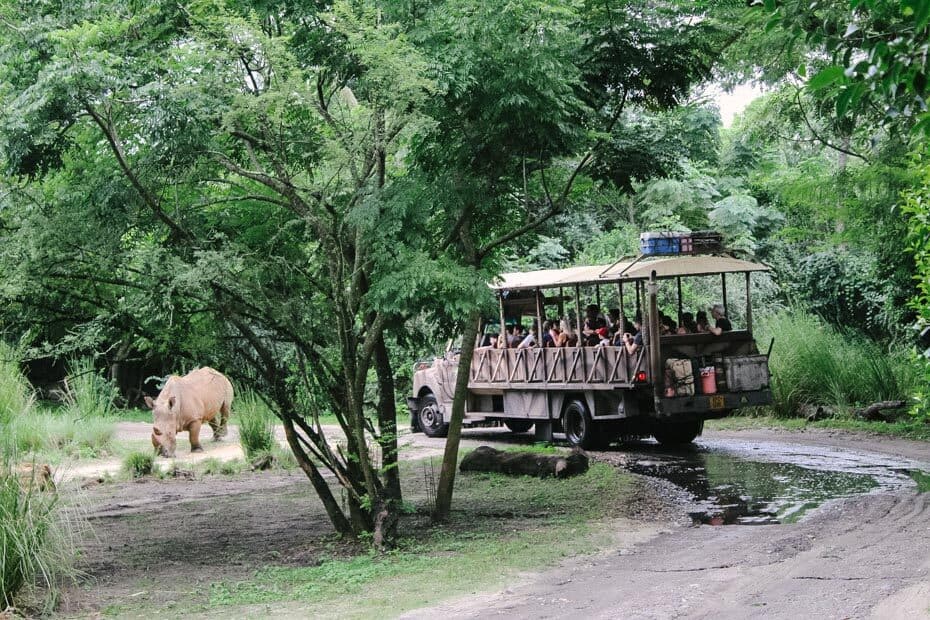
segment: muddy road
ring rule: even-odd
[[[599,554],[566,560],[559,567],[522,577],[505,591],[479,593],[407,614],[411,617],[624,618],[897,618],[930,618],[930,493],[919,493],[914,472],[930,472],[930,444],[837,431],[750,431],[706,432],[692,449],[669,452],[650,442],[626,444],[590,456],[634,474],[641,485],[640,502],[622,517],[638,522],[637,536]],[[180,596],[204,597],[218,577],[247,579],[261,565],[307,566],[329,553],[324,544],[332,530],[299,470],[230,477],[206,477],[194,484],[181,480],[147,480],[89,487],[85,507],[98,535],[83,545],[84,567],[94,586],[70,590],[63,601],[63,614],[84,617],[106,607],[110,615],[135,617],[139,600],[160,610]],[[532,444],[532,434],[514,435],[503,429],[466,429],[462,446]],[[403,459],[441,458],[444,441],[405,433],[400,439]],[[239,448],[233,441],[206,445],[206,457],[236,458]],[[306,617],[313,612],[296,602],[278,607],[280,617]],[[129,423],[120,426],[120,436],[130,440],[147,434],[148,426]],[[185,454],[179,465],[193,465]]]
[[[643,476],[657,495],[667,498],[677,509],[678,517],[645,543],[608,551],[596,557],[573,559],[501,592],[484,594],[407,614],[412,618],[456,617],[561,618],[915,618],[930,617],[930,493],[921,493],[914,479],[930,469],[930,446],[922,443],[836,431],[795,432],[757,431],[706,432],[693,449],[669,452],[649,442],[623,446],[591,455]],[[473,430],[468,439],[475,441],[481,433]],[[486,433],[489,440],[499,435]]]

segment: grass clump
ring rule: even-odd
[[[795,417],[803,405],[829,405],[844,408],[860,406],[883,400],[906,400],[915,388],[916,372],[907,355],[903,353],[885,350],[877,344],[856,333],[838,331],[807,311],[798,309],[778,314],[762,321],[757,332],[757,340],[764,345],[774,336],[775,342],[769,364],[772,376],[773,403],[772,410],[777,417]]]
[[[262,454],[271,452],[276,445],[274,437],[274,416],[263,401],[252,392],[245,392],[237,403],[236,411],[239,423],[240,443],[248,459],[252,459]]]
[[[138,451],[133,452],[126,456],[123,463],[123,470],[133,478],[139,478],[150,475],[154,472],[155,461],[154,453]]]
[[[246,463],[240,459],[224,460],[212,457],[200,462],[199,469],[206,475],[225,475],[229,476],[236,475],[245,470]]]
[[[24,476],[8,463],[0,468],[0,608],[17,608],[21,610],[50,611],[56,601],[59,588],[65,581],[74,579],[76,572],[73,567],[75,551],[71,531],[79,529],[78,516],[72,515],[68,521],[59,507],[59,497],[53,489],[45,490],[37,476]]]

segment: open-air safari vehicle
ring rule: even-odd
[[[663,444],[687,444],[703,431],[703,420],[724,417],[736,409],[771,403],[767,354],[761,354],[753,338],[750,277],[752,272],[767,271],[767,266],[718,254],[641,257],[606,265],[503,274],[492,286],[500,299],[500,316],[483,324],[471,366],[464,425],[476,426],[505,425],[515,432],[525,432],[535,425],[537,439],[550,441],[554,431],[563,431],[569,443],[587,448],[601,446],[624,436],[653,436]],[[624,345],[583,346],[581,337],[575,346],[558,347],[504,348],[486,345],[500,333],[505,343],[508,325],[528,320],[541,327],[547,316],[570,317],[579,336],[584,322],[583,291],[593,291],[587,302],[600,306],[605,294],[621,312],[620,326],[635,316],[642,316],[642,344],[631,354]],[[445,436],[450,417],[458,363],[458,353],[450,349],[444,357],[416,364],[412,395],[408,400],[413,428],[432,436]],[[681,322],[683,281],[690,291],[701,291],[704,297],[719,295],[728,318],[728,284],[745,288],[745,309],[731,332],[660,335],[660,298],[674,302],[676,291],[678,318]]]

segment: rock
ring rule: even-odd
[[[251,471],[265,471],[271,469],[274,464],[274,457],[270,454],[264,454],[255,459],[251,463]]]

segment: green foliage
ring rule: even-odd
[[[75,577],[74,565],[75,551],[72,537],[81,525],[73,510],[70,522],[61,508],[58,495],[54,490],[43,490],[37,475],[21,476],[8,464],[0,465],[0,604],[5,608],[36,609],[47,612],[54,606],[58,589],[65,580]]]
[[[65,414],[76,419],[90,420],[94,418],[100,418],[105,419],[115,417],[115,401],[118,396],[118,389],[112,383],[101,376],[96,369],[92,359],[88,358],[72,360],[69,366],[69,373],[66,384],[68,389],[65,395],[66,409]]]
[[[258,396],[251,392],[246,392],[236,400],[236,411],[238,422],[240,443],[247,458],[252,459],[260,454],[270,452],[276,445],[274,437],[274,426],[275,418],[267,406]]]
[[[129,454],[124,458],[123,465],[123,470],[133,478],[139,478],[151,475],[153,473],[155,465],[155,459],[154,454],[150,451],[147,452],[137,451]]]
[[[774,402],[773,409],[778,416],[788,417],[797,415],[801,406],[806,404],[846,407],[865,406],[877,401],[907,399],[918,383],[915,370],[907,353],[884,350],[877,344],[850,331],[841,332],[830,327],[806,310],[796,308],[763,320],[757,331],[759,342],[765,342],[774,337],[775,343],[770,361]]]
[[[796,38],[803,37],[810,49],[826,54],[830,61],[826,66],[814,61],[811,69],[804,67],[803,74],[808,74],[807,87],[828,101],[835,110],[836,119],[843,120],[871,114],[871,107],[879,110],[886,119],[915,121],[917,130],[930,131],[930,113],[926,112],[927,78],[926,42],[930,36],[930,5],[924,0],[895,1],[891,0],[818,0],[812,1],[791,0],[782,2],[766,1],[764,10],[771,15],[766,28],[782,27]]]

